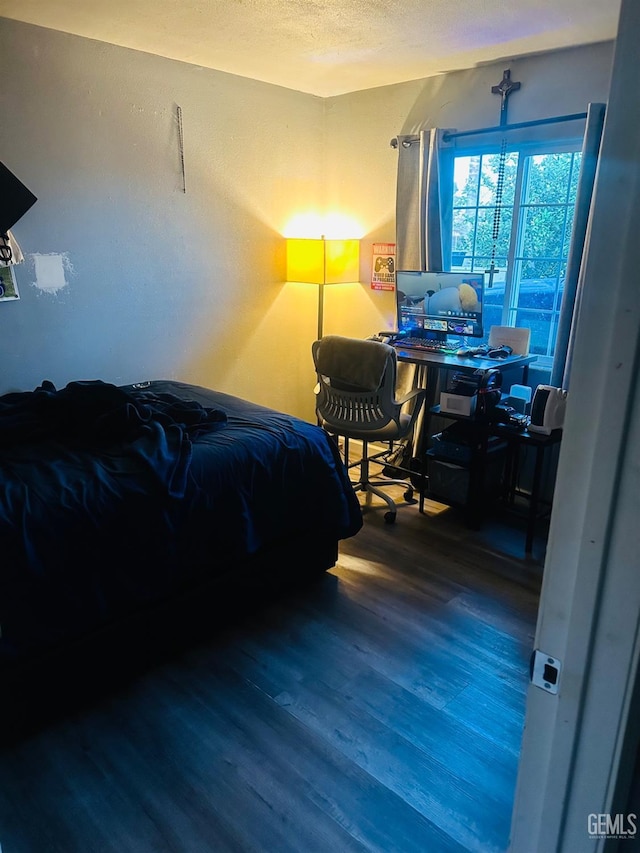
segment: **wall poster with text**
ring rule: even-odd
[[[373,243],[371,290],[395,290],[395,259],[396,247],[395,243]]]

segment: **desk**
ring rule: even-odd
[[[399,361],[414,364],[420,367],[435,369],[439,371],[461,371],[472,372],[478,369],[488,370],[496,367],[502,371],[514,368],[522,368],[522,384],[527,384],[528,372],[528,366],[538,358],[534,355],[522,356],[513,355],[503,359],[494,359],[440,354],[418,350],[404,349],[399,346],[395,346],[396,352]],[[430,383],[431,393],[435,401],[435,383]],[[430,388],[426,387],[428,396]]]
[[[426,390],[424,413],[419,431],[417,452],[422,480],[424,484],[426,475],[426,454],[427,444],[431,434],[430,429],[431,419],[435,404],[439,376],[443,380],[440,384],[444,386],[447,372],[455,371],[471,373],[479,369],[486,370],[497,368],[502,371],[514,369],[521,370],[520,383],[527,384],[529,364],[536,360],[536,355],[522,356],[511,355],[505,359],[493,359],[432,353],[420,350],[404,349],[400,346],[395,346],[397,357],[400,362],[415,364],[419,369],[418,384]],[[424,487],[420,491],[419,511],[424,514]],[[469,517],[474,518],[473,506]]]

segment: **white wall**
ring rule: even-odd
[[[97,378],[120,383],[165,376],[208,385],[292,412],[312,412],[310,343],[314,335],[316,289],[285,284],[285,246],[282,232],[292,213],[321,204],[323,104],[320,99],[277,87],[35,27],[0,19],[2,99],[0,158],[39,198],[13,230],[28,259],[17,271],[21,301],[0,304],[1,391],[33,388],[46,377],[59,386],[78,378]],[[62,256],[67,285],[56,292],[46,291],[46,275],[37,280],[34,254]],[[176,106],[182,108],[187,192],[182,191]]]
[[[0,125],[0,158],[40,199],[13,229],[28,259],[17,270],[21,301],[0,304],[0,391],[33,388],[46,378],[58,385],[83,377],[122,383],[160,376],[204,384],[313,420],[311,342],[315,339],[317,291],[313,285],[285,284],[285,227],[294,214],[327,210],[355,218],[362,228],[360,284],[334,286],[326,290],[325,332],[365,336],[394,324],[394,294],[370,290],[372,242],[395,240],[395,195],[397,152],[389,146],[391,137],[434,125],[460,129],[497,124],[499,99],[489,92],[507,66],[523,88],[510,99],[510,121],[583,111],[589,101],[607,100],[612,44],[559,52],[351,94],[325,100],[286,89],[0,18],[2,121]],[[36,255],[56,255],[64,265],[67,286],[52,293],[36,275]],[[187,193],[182,192],[176,106],[183,114]]]

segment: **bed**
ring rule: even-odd
[[[34,390],[0,396],[0,666],[11,667],[69,645],[103,628],[162,606],[166,610],[187,593],[207,588],[209,599],[223,604],[228,589],[266,588],[322,573],[336,563],[339,540],[355,535],[362,526],[361,510],[332,440],[317,426],[239,398],[182,382],[161,380],[121,386],[99,381],[74,382],[59,390],[47,381]]]

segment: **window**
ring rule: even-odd
[[[485,326],[498,325],[528,326],[531,330],[531,350],[542,366],[550,366],[553,357],[574,212],[581,155],[579,142],[562,145],[543,143],[507,151],[504,161],[501,204],[495,205],[501,189],[499,180],[500,152],[495,150],[455,155],[453,165],[453,196],[451,246],[451,268],[486,272]],[[491,275],[492,260],[496,271]]]

